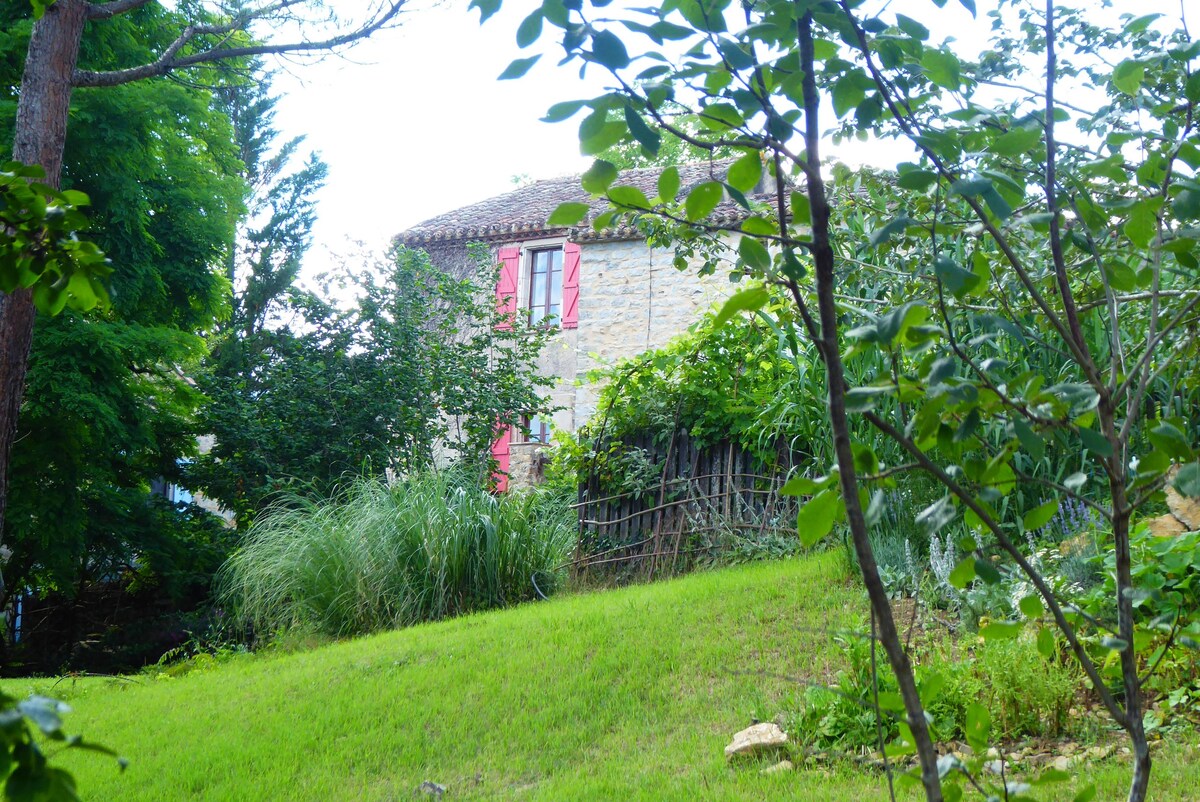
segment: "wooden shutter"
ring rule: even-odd
[[[492,454],[497,463],[497,469],[493,476],[497,492],[502,493],[507,490],[508,478],[508,473],[510,466],[510,445],[512,434],[512,426],[504,426],[499,436],[492,444]]]
[[[510,317],[515,315],[517,307],[517,293],[520,257],[520,247],[499,248],[498,256],[501,266],[500,273],[496,290],[497,308],[500,313]],[[497,328],[507,330],[512,328],[511,320],[498,324]]]
[[[564,243],[562,321],[562,328],[578,328],[578,308],[580,288],[580,264],[581,260],[580,247],[577,243]]]

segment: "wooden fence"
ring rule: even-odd
[[[594,470],[578,492],[579,540],[572,566],[577,575],[598,571],[619,578],[677,572],[719,547],[721,539],[762,536],[779,531],[795,531],[796,500],[777,493],[791,465],[790,455],[780,454],[780,466],[767,468],[745,450],[727,440],[701,448],[685,433],[679,432],[664,446],[645,436],[623,446],[624,455],[640,455],[642,486],[617,493],[601,478],[605,470]]]

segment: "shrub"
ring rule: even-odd
[[[935,641],[916,655],[919,681],[939,739],[965,739],[968,710],[977,701],[989,711],[993,735],[1000,740],[1059,735],[1064,731],[1071,703],[1082,684],[1079,666],[1041,657],[1032,638],[1015,638],[1007,640],[983,640],[969,653],[958,652],[949,641]],[[862,638],[840,639],[849,663],[830,688],[812,687],[805,691],[798,710],[791,715],[789,724],[803,744],[844,750],[877,749],[878,730],[876,721],[869,641]],[[885,710],[882,724],[885,741],[897,736],[897,682],[881,653],[876,657],[880,706]]]
[[[537,492],[496,497],[452,473],[425,473],[389,486],[377,478],[358,480],[337,497],[317,502],[294,498],[279,501],[256,520],[248,532],[244,546],[224,566],[218,578],[219,595],[241,622],[261,634],[300,627],[335,636],[353,635],[520,602],[535,597],[534,577],[543,591],[555,584],[574,538],[574,525],[565,507]]]
[[[1041,657],[1033,639],[1024,637],[1005,640],[982,640],[973,653],[957,660],[943,654],[929,659],[922,676],[935,672],[945,680],[941,691],[929,707],[939,734],[947,738],[963,738],[968,709],[973,702],[980,702],[989,710],[994,737],[1004,740],[1035,736],[1053,737],[1062,734],[1067,724],[1067,715],[1076,692],[1081,688],[1081,674],[1077,666]]]

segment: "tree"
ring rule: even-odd
[[[933,531],[958,522],[965,556],[951,575],[958,583],[999,578],[993,559],[1026,577],[1036,591],[1022,607],[1026,619],[985,628],[985,637],[1009,637],[1024,625],[1054,626],[1061,649],[1078,661],[1110,716],[1129,736],[1133,757],[1129,800],[1145,800],[1152,765],[1143,723],[1143,679],[1154,671],[1136,642],[1147,635],[1169,650],[1177,625],[1200,635],[1194,613],[1139,628],[1134,605],[1154,598],[1154,589],[1135,585],[1130,544],[1136,515],[1170,480],[1183,495],[1200,495],[1195,428],[1144,403],[1154,388],[1196,359],[1196,220],[1200,215],[1196,106],[1200,101],[1200,45],[1192,42],[1185,21],[1125,15],[1116,29],[1099,28],[1077,11],[1017,0],[1000,2],[992,46],[972,62],[939,43],[920,20],[842,0],[770,0],[738,7],[727,0],[679,0],[615,15],[607,7],[593,18],[591,5],[548,0],[521,25],[522,32],[561,29],[568,59],[608,72],[618,88],[598,98],[557,104],[547,116],[563,120],[585,110],[579,130],[582,151],[597,155],[623,139],[655,152],[665,131],[703,148],[731,147],[741,154],[725,175],[680,193],[668,170],[655,199],[609,181],[612,211],[595,221],[600,229],[623,217],[651,215],[673,221],[676,240],[690,248],[723,232],[704,220],[725,196],[738,202],[767,173],[778,179],[776,203],[750,212],[737,229],[737,270],[787,291],[800,334],[825,364],[835,465],[827,477],[793,480],[790,490],[809,499],[801,510],[801,536],[818,540],[842,516],[850,530],[879,636],[903,696],[902,746],[916,750],[927,799],[959,798],[956,778],[983,789],[980,765],[937,759],[919,690],[878,575],[866,529],[895,477],[914,470],[935,478],[946,494],[919,516]],[[1112,625],[1078,614],[1060,591],[1050,587],[1018,543],[1065,499],[1092,506],[1108,524],[1113,552]],[[872,209],[853,195],[841,202],[866,211],[871,233],[844,224],[833,206],[821,157],[830,108],[837,136],[873,134],[911,142],[914,158],[896,165],[892,196]],[[886,269],[914,273],[921,290],[868,313],[843,297],[846,278]],[[871,441],[851,439],[855,417],[903,450],[905,462],[883,466]],[[705,125],[701,136],[680,131],[662,110],[683,102]],[[770,294],[755,285],[731,298],[725,313],[762,310]],[[851,387],[846,366],[866,357],[886,366],[870,380]],[[1048,443],[1074,454],[1075,466],[1043,470]],[[1016,485],[1040,487],[1047,496],[1037,507],[1013,499]],[[1100,669],[1110,655],[1121,670],[1112,686]],[[518,78],[533,60],[519,59],[504,74]],[[500,0],[474,0],[486,19]]]
[[[155,80],[76,96],[71,105],[72,117],[85,123],[73,134],[64,154],[64,185],[91,198],[91,240],[120,265],[108,281],[113,297],[103,308],[38,316],[32,343],[27,396],[13,451],[7,545],[13,554],[3,567],[5,586],[18,592],[31,587],[68,605],[80,589],[102,578],[135,578],[141,586],[151,585],[181,608],[207,590],[197,576],[215,570],[223,555],[205,544],[221,541],[219,525],[205,527],[202,514],[158,503],[151,487],[160,478],[179,481],[179,460],[195,453],[194,412],[202,396],[186,375],[205,350],[201,333],[227,312],[228,288],[220,267],[243,207],[244,186],[229,121],[204,87]],[[119,18],[82,44],[81,59],[92,65],[128,63],[154,44],[152,36],[137,42],[131,20]],[[7,20],[2,61],[5,86],[15,87],[30,25],[19,18]],[[13,134],[13,103],[0,110],[0,140]],[[68,647],[101,623],[93,618],[82,632],[64,632]],[[60,663],[41,663],[51,671]]]
[[[270,54],[311,54],[340,49],[395,23],[405,0],[389,0],[370,6],[364,19],[347,23],[323,12],[320,3],[289,0],[278,2],[198,3],[181,5],[169,11],[152,0],[113,0],[101,4],[78,0],[31,0],[35,21],[23,70],[14,130],[13,159],[42,168],[47,184],[57,188],[61,176],[72,92],[75,87],[109,88],[218,62]],[[24,288],[0,294],[0,528],[4,522],[11,476],[10,457],[23,398],[35,316],[34,293]],[[137,63],[104,70],[81,60],[81,47],[88,36],[120,18],[131,20],[150,45]],[[297,40],[266,43],[254,41],[253,30],[263,26],[284,27],[299,34]]]
[[[535,364],[549,331],[504,319],[492,300],[498,269],[481,253],[477,272],[462,280],[431,264],[426,253],[399,248],[383,264],[356,272],[344,269],[338,295],[356,295],[353,305],[346,309],[313,294],[292,289],[286,303],[288,325],[264,326],[221,345],[202,384],[213,400],[204,413],[203,427],[215,437],[212,450],[198,461],[192,472],[196,485],[237,513],[239,525],[246,526],[275,493],[291,485],[325,497],[350,476],[409,473],[433,467],[438,457],[456,458],[475,471],[481,483],[490,481],[490,448],[497,425],[517,425],[519,415],[550,412],[539,392],[551,381],[537,375]]]

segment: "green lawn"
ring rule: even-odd
[[[671,582],[582,595],[428,625],[299,653],[249,657],[177,678],[125,684],[99,679],[61,681],[54,692],[75,706],[67,729],[116,748],[132,762],[124,775],[98,756],[74,753],[62,762],[76,773],[86,800],[408,800],[425,779],[447,786],[446,799],[597,800],[749,799],[858,800],[887,798],[883,777],[844,768],[762,776],[755,767],[732,769],[721,752],[732,733],[748,724],[752,715],[771,718],[794,688],[761,672],[823,678],[837,670],[841,653],[820,630],[854,625],[865,612],[865,598],[844,581],[831,555],[819,558],[699,574]],[[1157,800],[1194,800],[1200,772],[1180,747],[1168,747],[1156,765]],[[1100,799],[1118,798],[1125,783],[1125,767],[1115,764],[1088,767],[1101,788]],[[49,681],[8,681],[8,692],[48,691]]]

